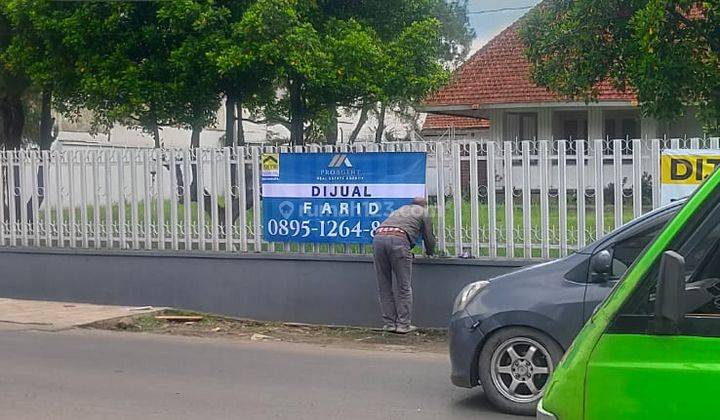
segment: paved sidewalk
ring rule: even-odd
[[[63,330],[99,321],[126,316],[154,312],[164,308],[155,308],[149,307],[141,308],[99,305],[76,303],[22,300],[0,298],[0,325],[24,326],[29,329],[48,331],[56,331]]]

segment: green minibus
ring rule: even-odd
[[[623,279],[590,319],[568,350],[551,378],[543,398],[538,407],[537,418],[545,420],[697,419],[719,419],[720,411],[715,405],[716,397],[720,403],[720,171],[716,171],[694,194],[626,273]]]

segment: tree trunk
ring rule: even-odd
[[[159,126],[156,122],[152,128],[152,133],[154,141],[154,147],[158,149],[162,147],[161,139],[160,135]]]
[[[0,99],[0,120],[2,120],[3,125],[1,133],[3,142],[2,146],[9,150],[20,149],[22,146],[22,134],[25,122],[25,115],[21,98],[15,95],[9,95]]]
[[[202,198],[204,205],[204,210],[207,214],[211,214],[212,201],[211,194],[202,186],[199,187],[197,183],[198,177],[198,165],[197,164],[191,165],[192,179],[190,187],[190,197],[191,201],[198,202],[199,199],[198,194],[202,194]],[[197,155],[197,160],[202,159],[202,155],[198,150],[200,147],[200,140],[201,134],[204,128],[202,125],[197,124],[192,127],[191,136],[191,149],[196,149]],[[198,191],[198,188],[202,188],[202,191]],[[217,208],[221,209],[219,203]]]
[[[352,144],[356,141],[362,129],[366,123],[368,119],[369,111],[369,107],[363,104],[360,114],[359,119],[349,138],[348,139],[348,143]]]
[[[380,104],[380,109],[378,113],[378,125],[375,137],[375,143],[382,143],[383,139],[383,134],[385,130],[385,122],[386,106],[385,102]]]
[[[200,142],[201,134],[203,130],[203,127],[199,126],[193,126],[192,129],[191,133],[190,146],[193,150],[200,147]]]
[[[7,200],[8,189],[7,186],[7,168],[0,168],[0,187],[2,190],[2,197],[0,197],[0,206],[3,206],[3,211],[4,219],[0,221],[0,223],[7,222],[9,221],[9,211],[8,204],[4,201]]]
[[[192,177],[190,181],[190,185],[186,188],[190,188],[190,201],[194,201],[197,202],[197,163],[191,163],[190,168],[191,173]],[[201,158],[199,149],[197,150],[200,146],[200,138],[201,130],[194,126],[193,127],[190,133],[190,149],[195,151],[197,153],[197,157],[198,161]]]
[[[159,126],[158,119],[156,113],[152,104],[151,103],[148,115],[147,122],[145,126],[152,136],[154,141],[154,147],[159,149],[162,145],[161,144],[161,140],[159,130]]]
[[[53,120],[51,112],[52,91],[46,88],[42,92],[41,114],[40,119],[40,131],[39,146],[41,150],[49,150],[53,140],[52,132],[53,124]]]
[[[34,223],[33,206],[33,197],[24,203],[21,197],[16,197],[14,201],[14,205],[11,210],[15,212],[15,219],[19,224],[22,219],[22,208],[24,205],[26,212],[26,219],[28,223]],[[12,167],[14,177],[12,190],[21,192],[25,191],[25,188],[30,188],[30,186],[25,184],[19,167]],[[42,175],[39,168],[36,176],[40,179],[42,179]],[[8,212],[5,212],[5,221],[9,220]],[[42,197],[39,197],[38,208],[42,202]],[[8,209],[10,202],[6,208],[4,209]]]
[[[13,190],[21,192],[23,191],[23,186],[21,182],[21,173],[19,167],[12,167],[14,180]],[[13,200],[14,202],[14,208],[12,209],[15,213],[15,220],[18,224],[21,220],[22,215],[21,210],[23,203],[21,197],[17,197]],[[30,214],[30,212],[27,213]]]
[[[190,148],[195,150],[197,154],[197,160],[201,159],[201,153],[197,150],[200,146],[200,136],[203,128],[193,125],[191,133]],[[197,163],[191,165],[192,179],[190,186],[190,195],[191,201],[197,202],[198,198],[197,182]]]
[[[179,205],[182,205],[184,201],[183,199],[183,195],[185,184],[182,169],[182,163],[176,163],[174,170],[175,170],[176,184],[177,201]]]
[[[304,138],[305,108],[302,96],[302,82],[296,78],[290,78],[289,81],[290,107],[290,139],[291,145],[304,146]]]
[[[234,146],[245,146],[245,129],[243,126],[243,106],[242,102],[238,101],[235,105],[237,109],[237,117],[235,120],[237,123],[237,131],[236,129],[237,137],[237,141]]]
[[[253,191],[253,184],[252,177],[253,175],[251,167],[243,164],[245,176],[245,211],[249,210],[253,208],[253,202],[254,198]],[[241,210],[240,209],[240,201],[238,197],[228,201],[233,203],[232,212],[232,222],[234,223],[239,218]],[[237,168],[235,163],[231,165],[231,180],[232,190],[236,192],[238,188]],[[224,214],[225,211],[225,207],[219,206],[219,214]],[[224,216],[219,219],[221,224],[223,227],[225,223]]]
[[[228,93],[226,96],[225,111],[226,111],[225,128],[225,146],[231,146],[236,144],[237,140],[235,128],[236,114],[236,100],[232,94]]]
[[[325,130],[325,138],[326,144],[334,145],[338,143],[338,114],[336,105],[332,104],[329,108],[330,116],[330,120],[328,126]]]

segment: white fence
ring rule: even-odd
[[[0,152],[0,246],[247,252],[368,253],[369,247],[356,245],[334,246],[314,244],[278,244],[263,242],[260,189],[260,159],[263,152],[335,152],[426,151],[428,155],[428,191],[440,249],[446,254],[498,258],[548,258],[567,254],[659,205],[659,160],[663,148],[718,148],[718,138],[709,139],[558,141],[485,143],[481,142],[358,144],[349,146],[247,147],[202,150],[84,149],[44,152],[34,151]]]

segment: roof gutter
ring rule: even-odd
[[[616,108],[620,109],[637,108],[637,103],[630,101],[603,101],[590,103],[580,102],[548,102],[526,103],[514,103],[475,105],[460,104],[446,105],[421,105],[417,110],[423,112],[447,115],[480,118],[488,118],[488,113],[485,111],[496,109],[522,109],[541,108],[574,109],[579,108],[583,109],[600,107],[605,108]]]

